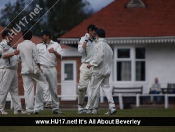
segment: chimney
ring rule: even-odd
[[[146,7],[144,3],[143,4],[142,0],[131,0],[127,5],[126,7],[129,8],[142,8]]]

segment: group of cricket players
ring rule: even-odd
[[[24,41],[16,45],[11,45],[12,39],[10,30],[4,30],[2,33],[2,42],[0,42],[0,114],[8,114],[5,110],[5,105],[8,91],[11,95],[14,106],[14,114],[38,114],[45,108],[51,108],[53,114],[64,114],[59,108],[59,103],[57,89],[57,68],[56,70],[57,61],[60,61],[62,57],[62,51],[61,47],[58,43],[51,40],[51,34],[49,30],[43,30],[38,34],[42,37],[42,42],[36,45],[31,41],[32,37],[32,31],[28,30],[24,31],[22,35]],[[79,39],[78,46],[78,50],[82,56],[81,61],[82,63],[80,67],[80,77],[78,87],[78,114],[98,114],[98,109],[100,93],[100,88],[102,88],[107,98],[109,106],[109,110],[105,114],[111,115],[117,113],[115,105],[109,85],[109,79],[111,71],[112,60],[113,52],[105,39],[105,31],[102,29],[98,29],[94,24],[90,24],[87,28],[87,32],[84,36]],[[23,83],[25,102],[25,106],[26,110],[22,110],[21,102],[18,93],[18,77],[17,70],[19,61],[21,64],[21,74]],[[84,100],[87,89],[88,87],[88,101],[86,107],[84,104]],[[34,92],[34,85],[36,81],[36,91]],[[34,93],[36,94],[34,97]]]

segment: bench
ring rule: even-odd
[[[139,100],[139,95],[142,94],[143,94],[143,86],[139,86],[141,87],[113,87],[112,93],[113,97],[116,97],[116,95],[119,99],[119,105],[120,109],[123,109],[123,97],[136,97],[136,106],[139,105],[140,101]]]
[[[175,88],[169,87],[167,88],[161,88],[162,93],[165,95],[165,108],[168,108],[169,100],[169,96],[171,98],[175,97]]]
[[[161,88],[161,92],[164,94],[174,94],[175,92],[175,88]]]

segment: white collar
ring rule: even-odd
[[[98,37],[97,42],[104,41],[106,42],[105,38],[99,38]]]
[[[52,44],[54,44],[54,41],[52,40],[51,39],[49,44],[47,44],[43,42],[43,44],[47,45]]]
[[[30,40],[23,40],[26,41],[32,41]]]

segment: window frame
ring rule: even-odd
[[[121,83],[125,82],[123,83],[134,82],[146,82],[146,47],[142,46],[143,47],[138,46],[134,47],[130,46],[126,47],[122,46],[117,46],[116,48],[115,46],[114,53],[114,73],[113,78],[115,82],[123,82]],[[117,62],[121,61],[119,62],[126,61],[130,61],[131,63],[131,80],[129,81],[118,81],[117,78]],[[136,62],[138,61],[144,61],[145,63],[145,80],[143,81],[139,81],[141,80],[137,81],[136,78]],[[117,58],[118,56],[117,57],[118,53],[118,49],[130,49],[130,58]],[[145,48],[145,59],[136,59],[136,48]]]

